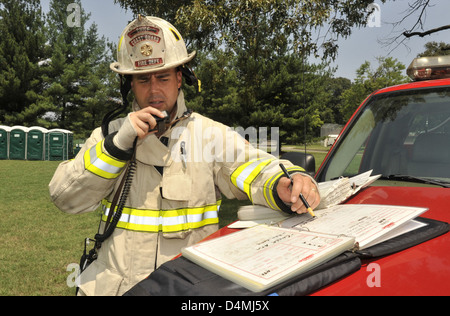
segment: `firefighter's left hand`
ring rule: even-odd
[[[307,209],[306,208],[299,197],[300,193],[302,193],[310,205],[313,209],[319,205],[320,201],[320,196],[318,192],[318,189],[314,182],[307,176],[300,174],[296,174],[292,176],[292,178],[294,183],[291,189],[291,184],[290,180],[286,177],[282,177],[278,182],[277,191],[278,195],[282,201],[288,204],[292,203],[291,210],[299,214],[306,213]]]

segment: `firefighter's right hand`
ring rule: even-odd
[[[157,123],[153,115],[161,117],[165,115],[155,108],[148,107],[139,111],[133,112],[128,115],[118,132],[113,139],[115,146],[124,151],[126,151],[132,148],[135,138],[138,137],[141,139],[145,138],[148,135],[156,132],[149,132],[149,129],[154,129]]]
[[[157,124],[155,117],[165,118],[165,116],[162,112],[155,108],[149,106],[136,112],[132,112],[128,116],[135,131],[137,136],[141,139],[145,138],[147,135],[152,134],[158,132],[156,131],[148,132],[155,128]]]

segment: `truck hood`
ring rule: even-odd
[[[314,293],[313,295],[392,295],[450,295],[450,232],[418,245],[392,255],[370,260],[363,260],[362,268],[358,271]],[[450,223],[450,188],[428,187],[374,186],[366,189],[350,199],[345,203],[352,204],[373,204],[396,205],[425,207],[430,209],[420,217],[433,219]],[[379,273],[380,286],[376,287],[369,281],[374,277],[374,273]]]

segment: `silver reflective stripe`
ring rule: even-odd
[[[146,216],[133,215],[133,209],[125,208],[119,220],[119,227],[120,223],[136,225],[141,225],[159,227],[159,226],[163,227],[181,225],[188,224],[201,223],[207,220],[216,220],[218,217],[218,213],[220,206],[218,201],[218,204],[205,207],[200,207],[201,209],[208,208],[212,209],[198,214],[188,214],[176,216],[165,216],[157,215],[165,212],[163,211],[147,211],[150,213]],[[103,205],[103,212],[105,217],[109,216],[110,208]],[[156,216],[151,216],[151,213],[155,214]],[[153,231],[150,228],[149,231]]]
[[[107,163],[97,156],[97,153],[96,146],[93,146],[90,150],[90,161],[92,165],[98,168],[103,171],[113,174],[118,174],[121,172],[122,168],[117,167]]]
[[[252,163],[248,166],[240,173],[236,179],[236,183],[239,189],[240,189],[245,192],[244,187],[244,183],[245,181],[255,169],[257,167],[261,164],[261,160],[258,160]]]

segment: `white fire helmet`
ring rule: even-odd
[[[117,62],[111,63],[110,68],[114,71],[123,75],[127,75],[156,72],[167,69],[174,68],[189,62],[195,57],[196,51],[188,54],[185,43],[182,37],[173,25],[160,18],[154,17],[144,17],[139,15],[139,17],[128,25],[123,32],[119,42],[117,54]]]

